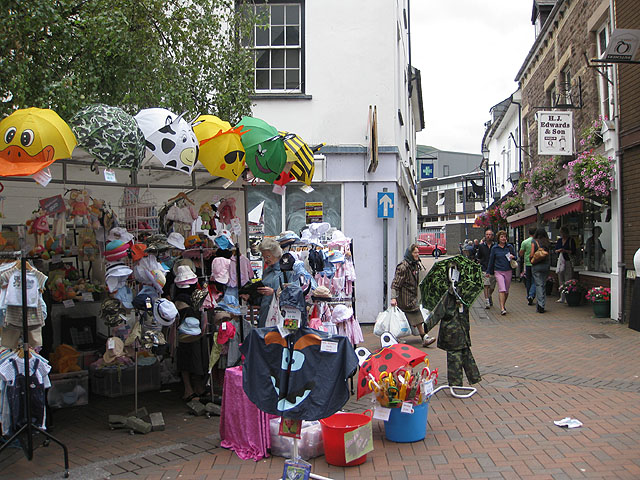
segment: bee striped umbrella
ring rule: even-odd
[[[314,152],[319,151],[322,144],[311,148],[301,137],[296,134],[287,132],[279,132],[283,137],[285,148],[287,155],[287,161],[292,163],[289,173],[296,179],[310,186],[312,180],[315,168],[314,159]]]

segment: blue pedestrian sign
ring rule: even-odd
[[[378,192],[377,196],[378,214],[378,218],[394,218],[394,193],[388,192]]]

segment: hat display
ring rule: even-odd
[[[235,326],[232,321],[226,321],[221,323],[218,329],[218,334],[216,340],[218,344],[223,344],[235,337],[236,330]]]
[[[147,253],[155,253],[170,249],[172,247],[167,240],[167,236],[163,234],[158,233],[149,236],[145,241],[147,248]]]
[[[168,235],[168,236],[166,240],[168,244],[169,244],[175,248],[182,250],[186,249],[185,248],[185,240],[183,236],[178,232],[173,232]]]
[[[223,257],[215,257],[212,262],[212,267],[211,280],[218,282],[225,285],[229,282],[230,274],[230,268],[231,260]]]
[[[172,268],[174,275],[177,275],[178,271],[178,267],[183,266],[183,265],[188,266],[191,270],[195,272],[195,267],[194,263],[191,259],[185,258],[180,258],[175,261]]]
[[[113,227],[109,232],[106,238],[108,241],[119,240],[125,243],[129,243],[133,241],[134,237],[131,233],[128,232],[125,228],[121,227]]]
[[[127,256],[128,249],[130,245],[120,240],[112,240],[106,244],[105,249],[103,255],[107,261],[112,262],[119,260]]]
[[[313,295],[315,297],[327,298],[331,298],[331,293],[328,287],[324,286],[320,286],[314,290]]]
[[[196,283],[197,283],[197,275],[186,265],[182,265],[177,268],[177,273],[175,277],[175,284],[180,288],[185,288]]]
[[[114,327],[124,322],[124,319],[120,316],[126,313],[121,301],[116,298],[106,298],[102,303],[100,307],[100,316],[103,320],[106,326]]]
[[[350,243],[350,239],[345,236],[343,232],[339,230],[335,230],[332,235],[331,239],[328,243],[328,246],[339,245],[337,246],[342,246],[346,245]]]
[[[124,308],[129,309],[133,308],[132,300],[133,302],[133,292],[128,286],[124,285],[115,292],[114,298],[118,299],[122,304]]]
[[[120,338],[116,337],[110,337],[107,341],[107,346],[111,345],[113,348],[107,348],[103,356],[103,359],[106,364],[110,364],[117,360],[120,357],[124,356],[124,342]]]
[[[157,294],[156,290],[149,286],[144,286],[132,301],[133,306],[138,310],[147,311],[151,311],[155,298],[157,298]]]
[[[162,298],[157,298],[154,302],[153,306],[153,310],[154,320],[161,325],[166,326],[170,326],[175,320],[178,315],[178,311],[174,303],[166,299]]]
[[[180,334],[192,336],[199,336],[201,333],[200,322],[197,318],[193,317],[187,316],[182,322],[180,326],[178,327],[178,331]]]
[[[191,295],[191,304],[195,310],[200,310],[204,304],[204,302],[209,293],[207,286],[202,289],[194,289]]]
[[[217,308],[219,308],[235,315],[240,315],[241,313],[239,302],[237,297],[230,293],[225,293],[223,299],[218,303]]]
[[[331,315],[331,321],[334,323],[339,323],[343,322],[353,316],[353,310],[351,307],[341,304],[337,304],[334,308]]]
[[[130,255],[133,261],[136,262],[142,259],[146,254],[145,252],[147,248],[147,245],[142,243],[135,243],[137,244],[133,244],[130,248]]]
[[[203,245],[203,241],[200,237],[199,235],[191,235],[186,238],[184,243],[186,248],[192,248]]]
[[[278,241],[281,247],[286,247],[300,242],[300,238],[295,232],[291,231],[286,231],[279,234],[281,235],[275,239]]]

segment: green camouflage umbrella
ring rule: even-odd
[[[280,136],[278,130],[261,119],[246,116],[241,119],[238,125],[243,127],[243,130],[249,130],[240,138],[245,149],[245,158],[246,162],[254,176],[265,180],[270,183],[274,183],[278,176],[284,169],[286,161],[286,153],[283,141],[284,137]]]
[[[480,264],[477,263],[461,255],[436,262],[420,284],[420,288],[422,300],[422,305],[429,310],[433,311],[437,303],[449,287],[448,269],[453,262],[461,273],[457,285],[457,291],[464,303],[469,307],[483,290],[483,276]]]
[[[95,104],[86,107],[76,113],[69,123],[78,140],[78,145],[92,155],[107,168],[137,169],[145,156],[145,138],[133,116],[129,115],[123,109],[102,104]]]

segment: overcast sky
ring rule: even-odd
[[[480,147],[484,130],[484,123],[490,119],[489,109],[512,94],[518,88],[514,79],[534,41],[535,34],[531,19],[533,0],[413,0],[411,6],[412,64],[421,71],[426,128],[417,137],[418,144],[432,146],[442,150],[456,151],[481,154]]]

